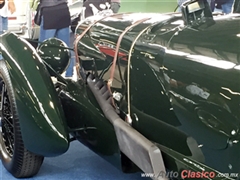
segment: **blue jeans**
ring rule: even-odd
[[[0,16],[0,34],[3,34],[3,32],[8,30],[8,19],[9,18]]]
[[[70,31],[69,27],[64,28],[60,29],[44,29],[43,24],[43,18],[42,18],[40,26],[40,32],[39,41],[42,42],[47,39],[54,37],[55,37],[65,42],[69,48],[70,42]],[[74,59],[72,58],[71,57],[69,65],[66,71],[66,77],[71,77],[73,75]]]
[[[228,0],[227,2],[221,5],[223,13],[228,14],[232,12],[232,8],[233,6],[234,0]]]
[[[4,33],[4,31],[7,31],[8,29],[8,19],[9,18],[5,17],[0,16],[0,35]],[[1,53],[0,56],[0,60],[4,59],[3,58]]]

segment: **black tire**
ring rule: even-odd
[[[14,91],[5,62],[2,59],[0,62],[0,103],[1,101],[0,110],[0,153],[2,162],[4,166],[14,177],[21,178],[35,176],[33,175],[37,174],[42,164],[44,157],[34,154],[30,152],[25,148],[21,133],[20,123],[19,121],[17,108],[16,104],[16,100],[14,95]]]

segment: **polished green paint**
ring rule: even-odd
[[[182,125],[180,128],[195,138],[202,147],[203,152],[208,149],[209,153],[205,153],[206,165],[213,167],[222,172],[239,172],[240,163],[239,160],[240,157],[238,152],[240,148],[239,139],[240,117],[239,107],[240,97],[240,84],[239,79],[240,75],[239,66],[239,58],[240,52],[239,50],[240,40],[238,36],[240,28],[239,23],[240,17],[232,15],[227,21],[223,18],[216,18],[214,22],[210,26],[200,27],[196,27],[193,29],[187,28],[174,36],[169,44],[169,51],[166,52],[163,71],[165,78],[164,83],[169,89],[169,95],[174,99],[172,103]],[[211,161],[207,159],[220,157],[220,161]],[[213,149],[215,153],[210,153]],[[181,56],[177,55],[181,52]]]
[[[120,168],[120,160],[121,158],[117,140],[112,124],[105,118],[98,104],[90,90],[83,84],[79,85],[79,82],[74,82],[68,79],[66,83],[66,88],[60,92],[59,96],[61,100],[69,129],[69,132],[80,141],[88,146],[93,150],[104,158],[108,158],[112,156],[117,159],[112,160],[112,158],[109,159],[111,163],[112,163]]]
[[[121,15],[116,18],[109,17],[92,26],[89,32],[77,44],[79,55],[87,56],[80,59],[81,73],[82,77],[75,82],[71,80],[64,79],[61,75],[69,60],[69,49],[51,46],[61,44],[55,39],[49,40],[43,44],[37,53],[26,41],[9,32],[0,37],[0,49],[8,68],[12,84],[15,90],[15,94],[24,144],[29,151],[45,156],[54,156],[64,153],[69,147],[69,134],[115,165],[127,171],[131,171],[135,169],[130,160],[123,155],[120,151],[113,126],[104,115],[98,103],[86,82],[85,76],[91,73],[107,82],[110,78],[112,62],[118,39],[123,31],[135,22],[146,17],[150,19],[132,28],[124,36],[121,42],[119,58],[114,73],[114,80],[111,86],[116,110],[122,119],[128,121],[133,128],[158,146],[162,153],[165,165],[168,170],[181,173],[183,169],[199,172],[204,170],[219,173],[233,173],[240,172],[240,143],[239,145],[240,135],[239,131],[240,123],[239,105],[240,99],[239,64],[240,50],[239,30],[240,15],[230,15],[226,17],[216,17],[211,21],[204,21],[194,25],[190,24],[184,25],[181,14],[153,14],[134,13]],[[93,20],[89,18],[79,26],[75,34],[79,35]],[[49,74],[56,77],[58,81],[54,87]],[[122,94],[122,98],[118,101],[116,95]]]
[[[65,123],[65,118],[61,106],[50,77],[41,59],[34,49],[24,40],[11,33],[7,33],[0,37],[1,46],[0,46],[3,57],[6,62],[13,87],[15,91],[15,96],[17,105],[20,124],[23,139],[25,147],[30,151],[37,154],[45,156],[55,156],[64,153],[69,147],[68,139],[69,139]]]
[[[67,46],[62,40],[55,38],[50,38],[41,43],[37,49],[37,52],[43,60],[55,70],[58,74],[62,74],[66,69],[70,62],[71,56],[71,55],[70,51]]]
[[[146,28],[145,32],[138,38],[131,53],[130,78],[130,113],[132,120],[132,126],[150,140],[157,143],[162,151],[167,169],[179,171],[183,169],[189,169],[200,172],[204,168],[215,172],[230,173],[240,172],[240,147],[239,140],[240,114],[239,110],[240,94],[239,47],[240,43],[239,32],[240,18],[239,14],[219,17],[214,17],[214,20],[191,27],[185,27],[180,14],[167,15],[134,13],[123,15],[117,19],[111,18],[106,18],[92,27],[88,34],[88,38],[82,39],[78,48],[81,53],[84,49],[85,55],[94,58],[97,62],[99,52],[95,55],[82,46],[90,43],[107,47],[114,54],[117,41],[120,35],[126,27],[144,17],[151,17],[151,20],[145,22],[132,29],[126,34],[121,42],[120,52],[129,55],[130,48],[138,34]],[[126,119],[127,107],[127,93],[126,89],[127,83],[127,62],[120,58],[115,71],[112,92],[118,92],[123,95],[122,102],[115,101],[121,112],[122,119]],[[108,69],[98,67],[99,63],[92,68],[97,70],[98,75],[106,81],[110,78]],[[84,27],[84,23],[76,32],[80,35]],[[112,60],[109,55],[101,65]],[[87,19],[85,23],[90,24],[91,19]],[[80,64],[84,67],[84,61]]]
[[[181,14],[131,13],[113,17],[108,17],[93,25],[88,32],[77,45],[79,55],[86,56],[80,59],[81,73],[82,77],[75,82],[64,78],[54,70],[54,65],[48,67],[48,73],[36,51],[32,49],[21,39],[12,34],[5,34],[2,38],[1,51],[8,66],[15,93],[20,115],[20,119],[24,142],[29,150],[47,156],[61,154],[68,148],[68,133],[97,153],[123,169],[130,171],[134,169],[130,161],[120,151],[113,126],[104,115],[93,94],[87,86],[86,77],[90,72],[107,83],[110,77],[112,61],[118,39],[123,31],[135,22],[146,17],[150,19],[132,28],[124,36],[120,45],[120,52],[114,73],[114,78],[111,88],[114,99],[116,111],[122,119],[128,121],[133,128],[158,146],[162,153],[166,168],[171,171],[190,170],[200,172],[204,169],[216,173],[235,173],[240,172],[240,135],[239,131],[240,123],[240,114],[239,110],[240,94],[239,70],[240,54],[239,47],[240,43],[239,34],[240,15],[218,16],[210,21],[204,21],[196,25],[184,25]],[[81,34],[85,28],[94,23],[94,19],[88,18],[77,28],[76,35]],[[56,89],[52,84],[49,73],[57,78]],[[17,46],[11,47],[9,42],[13,42]],[[50,52],[52,47],[48,46],[46,50]],[[117,95],[121,94],[120,100],[116,99]],[[38,141],[34,143],[34,139],[35,135]],[[221,177],[217,179],[226,179]],[[126,115],[130,115],[131,119]],[[54,109],[49,104],[53,105]]]

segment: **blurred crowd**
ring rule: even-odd
[[[16,10],[16,9],[15,5],[14,0],[0,0],[0,5],[2,5],[2,7],[0,9],[0,33],[1,35],[4,31],[8,30],[8,13],[9,11],[12,15]]]
[[[225,14],[228,14],[232,12],[232,8],[234,3],[234,0],[207,0],[213,12],[215,11],[217,12],[221,12]],[[186,1],[188,0],[177,0],[178,4],[178,6],[180,6]]]

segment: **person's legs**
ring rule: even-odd
[[[223,6],[221,6],[223,11],[223,13],[228,14],[232,12],[232,8],[233,6],[234,0],[229,0],[225,3],[221,5]]]
[[[8,19],[9,18],[0,16],[0,35],[4,33],[4,32],[8,30]],[[4,59],[3,58],[1,53],[0,56],[0,60]]]
[[[66,70],[65,77],[72,77],[73,75],[75,63],[74,53],[75,52],[71,51],[71,56],[70,60],[69,65]]]
[[[6,31],[8,30],[8,19],[9,18],[5,17],[0,16],[0,23],[1,25],[0,30],[0,34],[2,34]]]
[[[0,35],[4,33],[4,32],[8,30],[8,19],[9,18],[0,16]]]
[[[65,27],[67,28],[63,28],[58,30],[57,31],[56,37],[59,39],[60,39],[65,42],[68,47],[70,46],[70,31],[69,27]],[[72,54],[75,54],[71,52],[71,57],[69,65],[67,69],[66,68],[66,72],[65,77],[72,77],[73,75],[74,59]]]
[[[68,47],[70,44],[70,31],[69,27],[65,27],[67,28],[58,29],[56,33],[56,36],[55,37],[62,40],[63,41],[67,44]]]
[[[56,36],[56,34],[57,30],[55,29],[44,29],[43,26],[43,18],[42,18],[40,26],[40,30],[39,41],[42,42],[45,40]]]
[[[4,17],[0,16],[0,36],[3,32],[3,27],[2,26],[3,22],[2,18]]]

